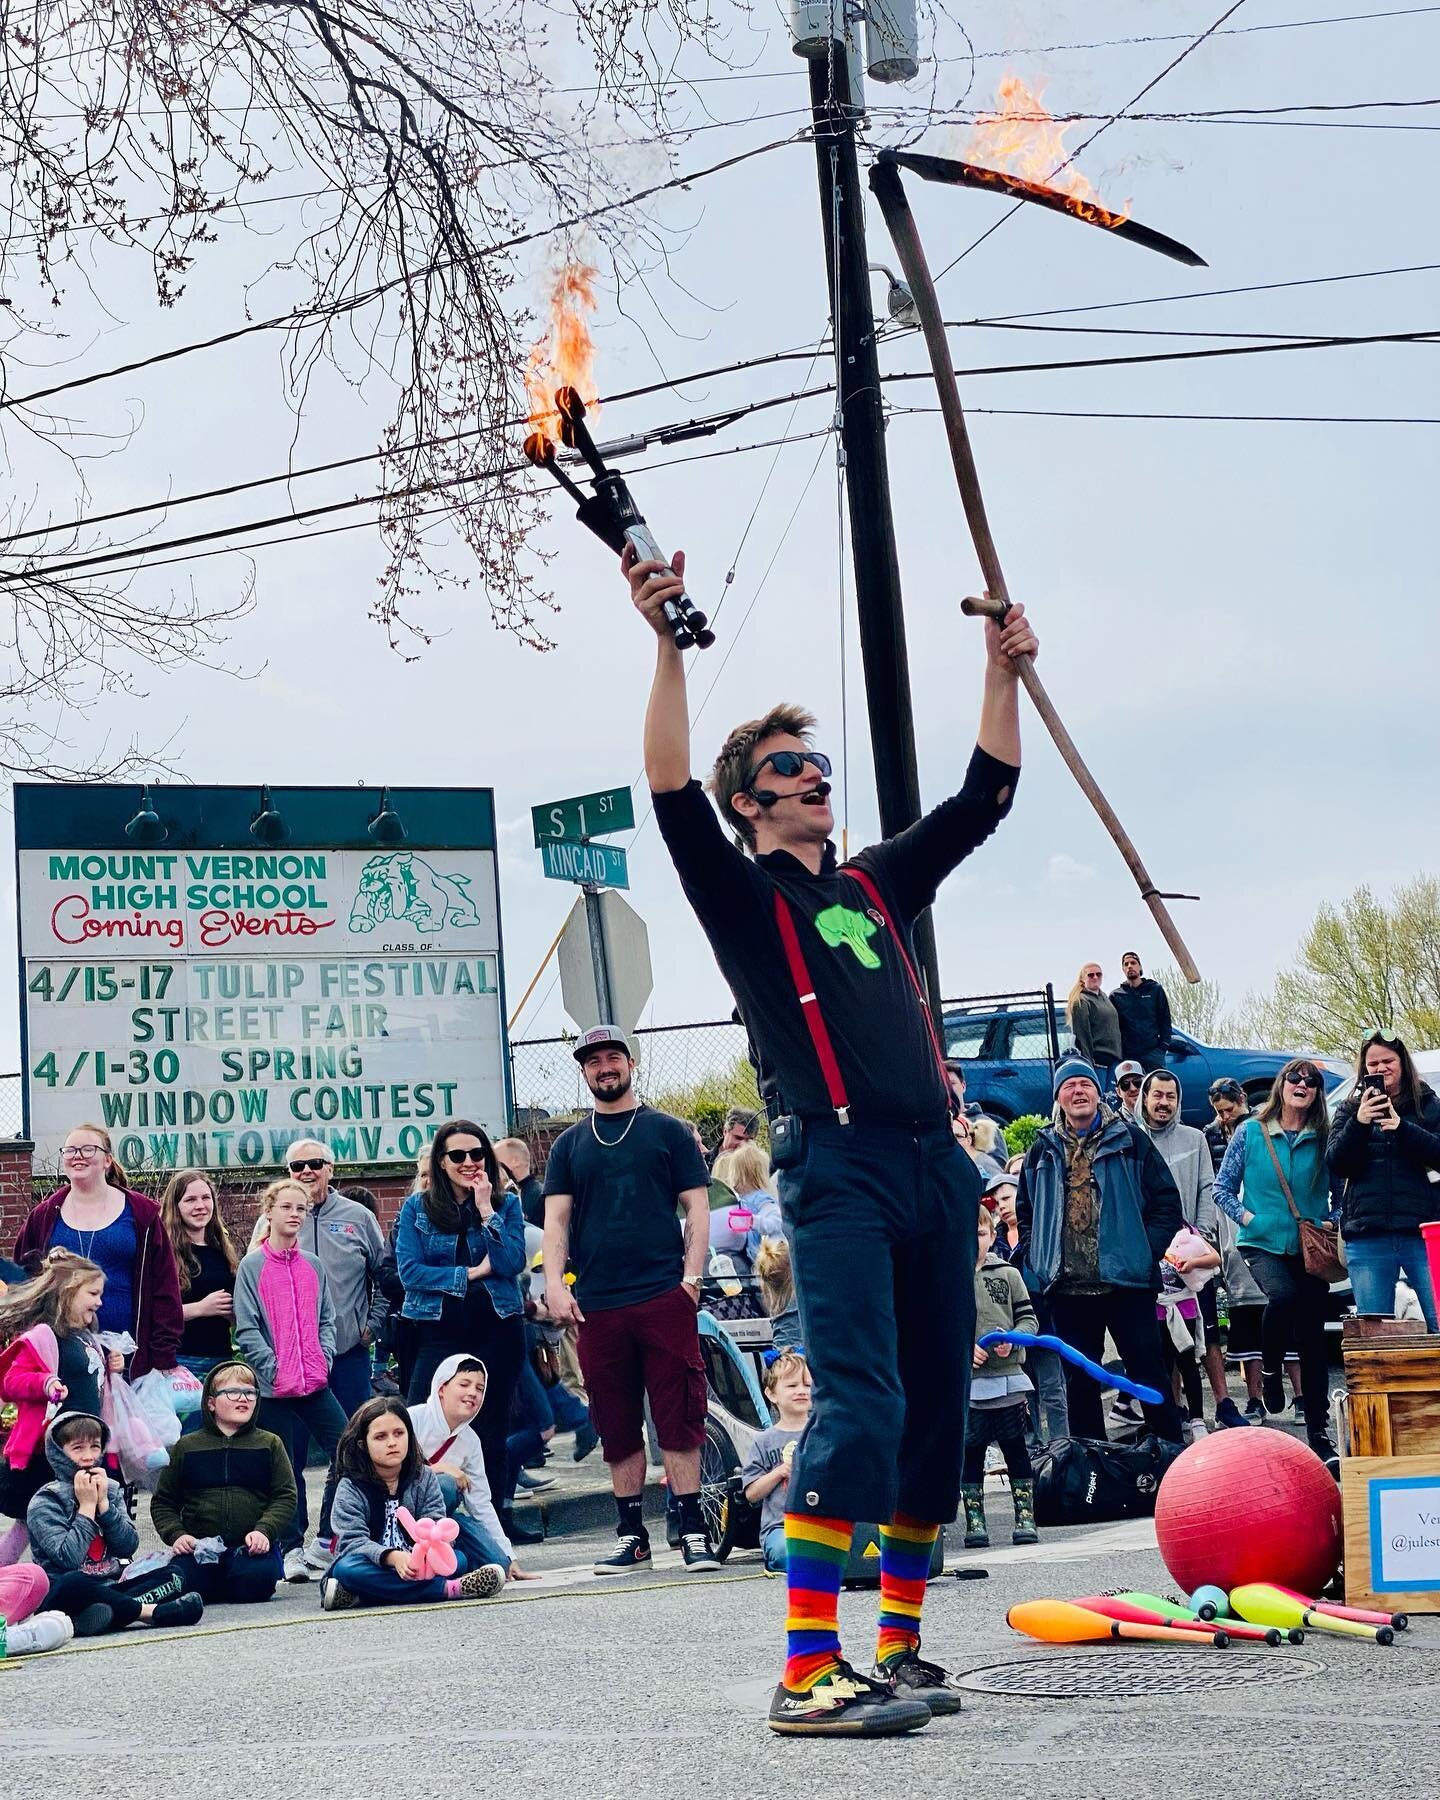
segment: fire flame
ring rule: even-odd
[[[1057,122],[1043,105],[1043,83],[1031,91],[1018,76],[1008,74],[997,86],[997,110],[979,116],[964,152],[965,161],[1016,176],[1031,184],[1065,196],[1066,207],[1079,217],[1112,228],[1124,222],[1129,216],[1129,201],[1117,212],[1103,206],[1089,180],[1073,165],[1062,167],[1070,153],[1064,141],[1076,122]]]
[[[598,271],[585,263],[570,261],[557,272],[550,287],[550,324],[530,352],[524,375],[530,406],[528,422],[534,429],[527,443],[527,455],[534,439],[541,457],[549,453],[560,436],[560,420],[554,404],[554,392],[563,385],[576,388],[592,417],[598,410],[593,368],[594,344],[586,317],[596,306],[595,283]]]

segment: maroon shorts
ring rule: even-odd
[[[644,1450],[644,1401],[648,1397],[661,1449],[673,1452],[696,1450],[703,1444],[707,1397],[694,1300],[684,1284],[642,1303],[588,1313],[578,1332],[578,1355],[589,1398],[591,1419],[601,1438],[605,1462],[618,1463]]]

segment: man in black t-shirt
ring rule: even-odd
[[[621,560],[636,606],[657,635],[657,664],[645,722],[645,763],[659,829],[747,1028],[761,1094],[766,1101],[814,1398],[810,1422],[797,1450],[787,1496],[788,1658],[769,1713],[771,1728],[785,1734],[852,1735],[906,1732],[961,1706],[954,1679],[919,1656],[921,1600],[939,1525],[956,1517],[973,1346],[975,1230],[980,1178],[949,1130],[950,1096],[937,1036],[916,975],[909,933],[944,878],[1008,813],[1020,764],[1016,657],[1038,649],[1022,607],[986,624],[987,662],[978,741],[960,791],[906,830],[837,864],[826,757],[812,747],[813,718],[797,706],[780,706],[730,733],[710,778],[719,818],[691,773],[685,666],[662,610],[683,588],[684,560],[640,563],[629,549]],[[880,1524],[880,1616],[873,1676],[860,1675],[841,1655],[835,1603],[857,1519]]]
[[[651,1552],[642,1512],[645,1469],[644,1402],[648,1397],[672,1495],[679,1511],[682,1555],[687,1570],[718,1569],[700,1510],[700,1454],[706,1418],[706,1386],[696,1318],[709,1241],[709,1178],[689,1125],[640,1103],[633,1089],[634,1064],[625,1039],[613,1026],[602,1025],[583,1033],[573,1052],[595,1101],[595,1111],[555,1139],[545,1174],[544,1260],[547,1308],[556,1324],[577,1326],[580,1364],[616,1499],[619,1543],[614,1554],[595,1563],[596,1574],[622,1574],[651,1567]],[[564,1282],[567,1260],[574,1269],[574,1291]]]

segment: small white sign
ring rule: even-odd
[[[1370,1516],[1372,1586],[1375,1592],[1440,1589],[1440,1476],[1423,1476],[1394,1479],[1376,1479],[1371,1483]]]

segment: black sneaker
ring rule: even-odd
[[[142,1605],[157,1604],[180,1597],[184,1585],[179,1569],[172,1569],[153,1571],[150,1575],[136,1579],[123,1579],[116,1584],[130,1598]]]
[[[188,1626],[198,1623],[205,1611],[203,1597],[198,1592],[187,1592],[177,1598],[156,1603],[149,1622],[153,1627],[164,1628]]]
[[[786,1735],[882,1736],[903,1734],[925,1727],[932,1717],[931,1707],[921,1699],[899,1696],[887,1682],[879,1682],[858,1674],[849,1664],[842,1661],[809,1692],[799,1693],[778,1684],[767,1717],[771,1731]]]
[[[652,1568],[652,1553],[647,1533],[621,1535],[615,1551],[610,1557],[596,1560],[592,1571],[597,1575],[621,1575]]]
[[[1308,1436],[1309,1446],[1325,1465],[1329,1473],[1338,1481],[1340,1477],[1340,1458],[1333,1442],[1325,1432]]]
[[[1265,1419],[1265,1409],[1263,1401],[1258,1398],[1252,1398],[1247,1403],[1245,1410],[1246,1419]]]
[[[680,1547],[685,1567],[688,1571],[702,1572],[719,1570],[721,1566],[720,1560],[716,1557],[705,1533],[682,1533]]]
[[[1279,1372],[1272,1374],[1267,1371],[1262,1374],[1262,1392],[1265,1411],[1271,1418],[1283,1416],[1286,1410],[1286,1404],[1283,1374]]]
[[[1217,1403],[1215,1410],[1215,1421],[1218,1428],[1246,1427],[1249,1421],[1240,1411],[1235,1401],[1227,1396]]]
[[[961,1691],[954,1679],[942,1668],[921,1658],[916,1649],[874,1667],[873,1675],[875,1680],[888,1683],[896,1696],[922,1700],[934,1715],[952,1715],[962,1711]]]
[[[359,1605],[359,1597],[352,1591],[345,1588],[334,1575],[326,1575],[320,1582],[320,1595],[322,1611],[331,1612],[351,1609]]]

